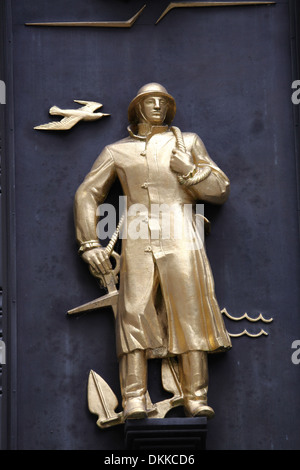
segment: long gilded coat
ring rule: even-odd
[[[207,179],[189,188],[179,184],[177,174],[170,169],[170,156],[177,143],[173,133],[167,126],[153,128],[152,134],[144,137],[132,133],[126,138],[106,147],[99,156],[77,192],[75,200],[75,220],[78,243],[96,239],[96,209],[105,199],[116,177],[120,180],[124,194],[127,198],[127,228],[136,222],[137,213],[131,210],[139,205],[138,217],[142,239],[128,235],[122,242],[119,300],[116,327],[117,354],[121,355],[137,349],[147,350],[149,358],[181,354],[191,350],[216,351],[228,349],[232,346],[215,296],[213,278],[204,247],[192,221],[187,230],[195,236],[193,245],[175,234],[171,223],[170,236],[162,231],[162,213],[151,216],[151,208],[165,204],[177,210],[175,220],[183,211],[185,205],[195,205],[196,201],[223,204],[229,195],[229,180],[210,158],[200,138],[195,133],[183,133],[185,147],[195,164],[212,164],[212,172]]]

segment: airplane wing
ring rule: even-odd
[[[84,105],[86,105],[81,108],[82,111],[86,111],[93,112],[102,107],[103,107],[103,104],[97,102],[87,101],[78,100],[74,100],[74,102]]]
[[[64,118],[60,121],[53,121],[46,124],[41,125],[34,127],[34,129],[39,130],[68,130],[70,129],[78,123],[82,118],[83,117],[73,116]]]

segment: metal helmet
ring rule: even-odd
[[[165,97],[168,101],[168,109],[165,121],[167,124],[171,124],[175,116],[176,112],[176,105],[175,100],[167,91],[163,86],[157,83],[150,83],[145,85],[139,90],[137,95],[131,102],[128,109],[128,119],[130,123],[137,123],[138,117],[137,119],[136,109],[137,105],[141,102],[141,100],[150,95],[161,96]]]

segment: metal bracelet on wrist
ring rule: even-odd
[[[197,167],[194,165],[193,169],[187,174],[186,175],[182,175],[182,177],[185,181],[186,180],[194,176],[197,170]]]
[[[207,178],[210,174],[212,170],[209,166],[204,166],[206,167],[198,168],[196,166],[196,170],[192,176],[186,179],[183,177],[178,177],[180,184],[181,184],[187,187],[192,186],[199,183]]]
[[[97,248],[101,247],[101,246],[98,240],[91,240],[81,243],[80,247],[78,251],[78,252],[80,255],[89,250],[94,249],[92,248]]]

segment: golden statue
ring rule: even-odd
[[[195,204],[199,201],[222,205],[228,198],[230,184],[228,178],[210,158],[201,139],[194,133],[182,132],[177,127],[170,127],[176,112],[175,100],[161,84],[151,83],[142,87],[129,105],[128,114],[129,120],[128,137],[104,148],[76,193],[74,213],[79,252],[95,276],[106,277],[113,272],[110,257],[111,251],[101,246],[97,234],[97,208],[104,202],[115,179],[119,178],[127,202],[126,213],[127,228],[138,219],[146,229],[140,237],[127,235],[123,238],[120,268],[120,285],[117,299],[114,303],[116,324],[116,342],[119,365],[123,412],[121,421],[149,416],[149,398],[147,390],[147,360],[156,357],[178,364],[176,378],[182,395],[179,401],[184,407],[186,416],[204,416],[211,418],[215,413],[207,403],[208,379],[207,353],[231,349],[231,341],[225,326],[214,292],[214,282],[202,238],[196,229]],[[194,208],[192,218],[185,218],[185,227],[193,239],[193,243],[175,233],[176,225],[186,206]],[[175,225],[168,235],[163,234],[163,217],[172,206],[171,218]],[[162,381],[167,382],[168,372],[165,368]],[[98,388],[95,374],[91,376]]]

